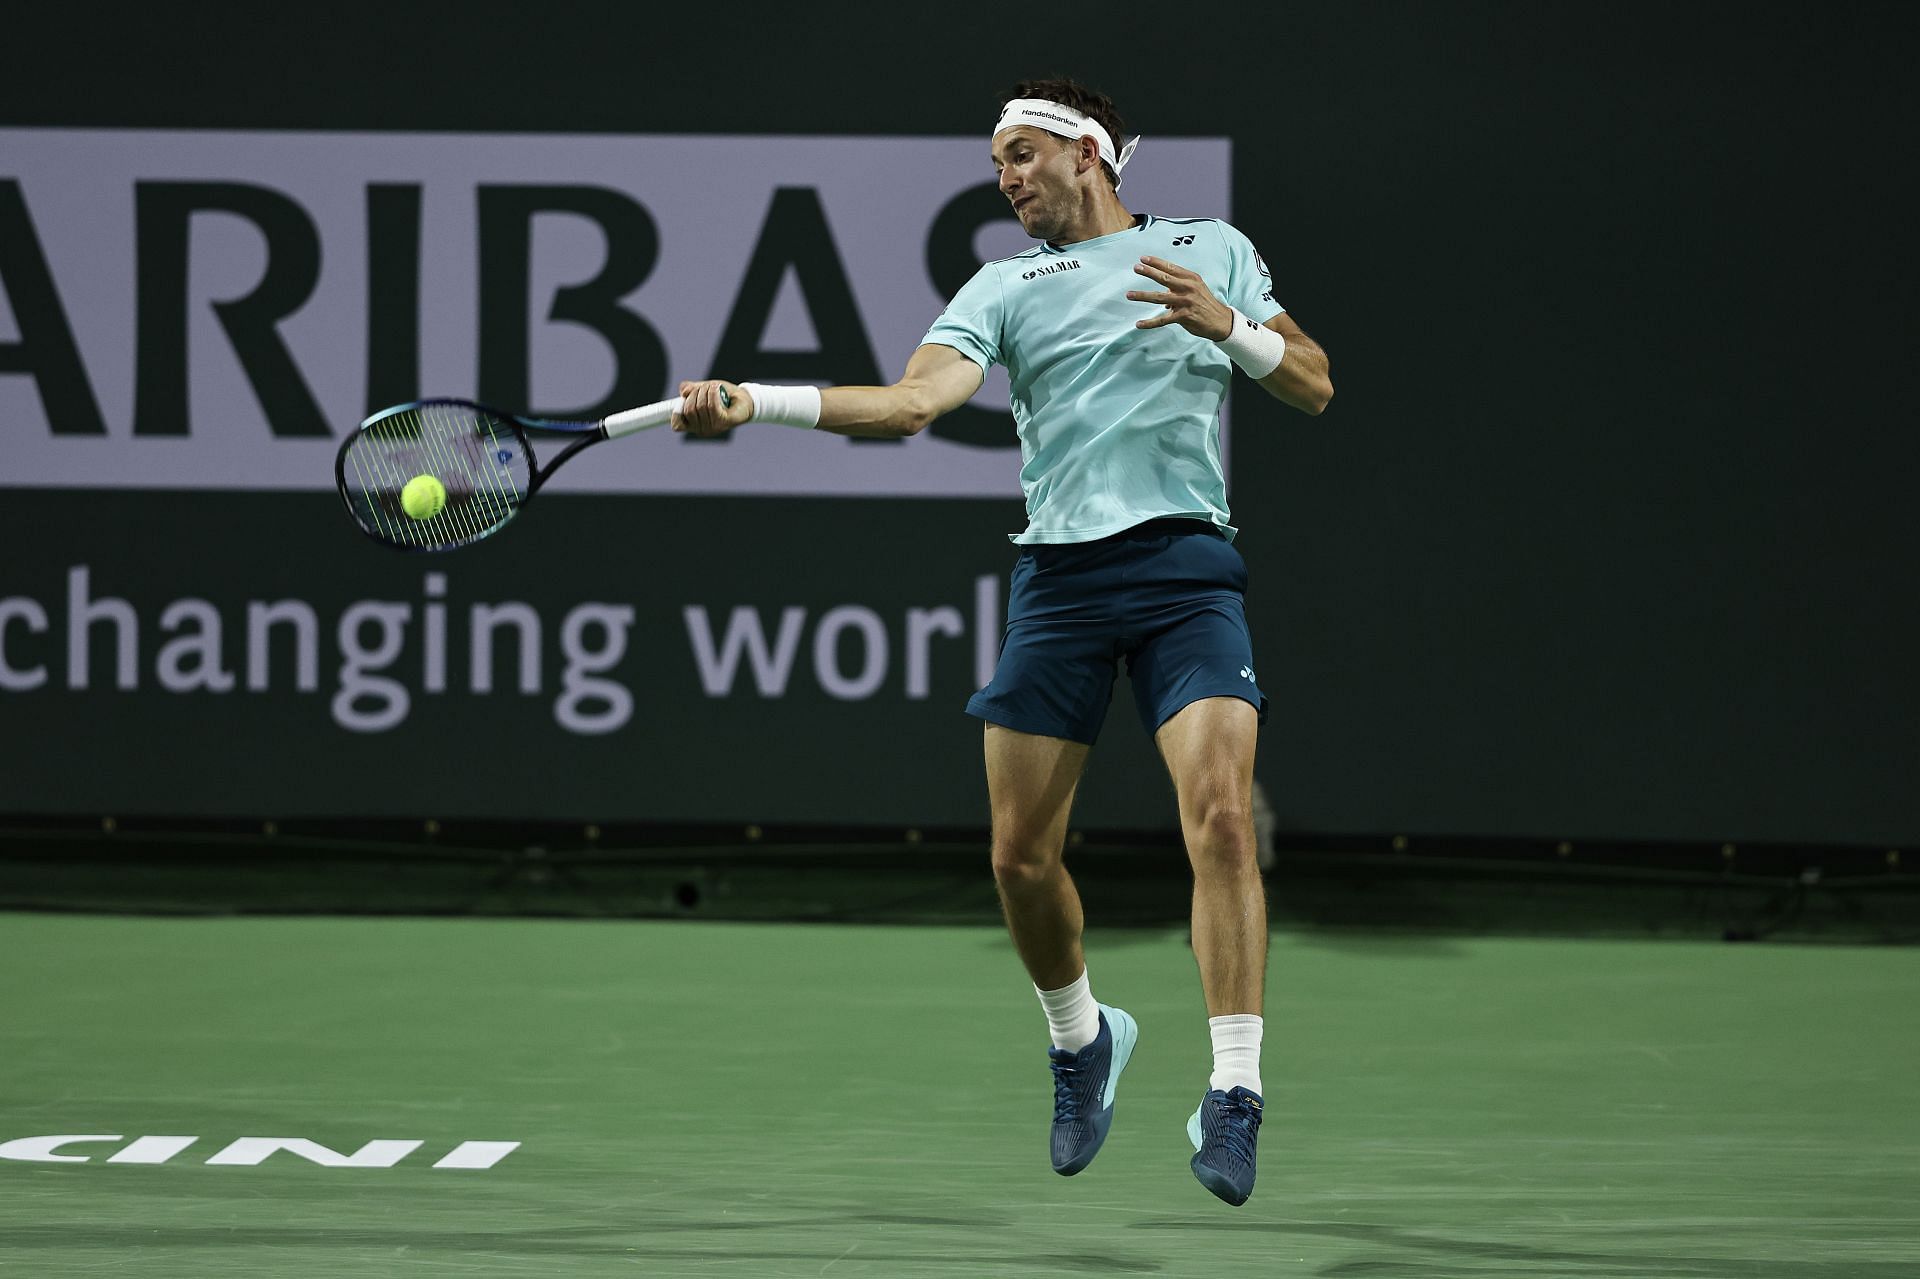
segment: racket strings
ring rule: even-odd
[[[467,405],[428,403],[405,409],[367,425],[347,443],[340,468],[349,507],[362,528],[379,539],[407,549],[443,549],[479,540],[505,523],[516,511],[530,489],[531,459],[519,434],[510,426]],[[447,496],[440,510],[422,519],[407,514],[401,497],[408,483],[424,474],[441,483]]]
[[[445,505],[432,519],[448,526],[434,531],[444,534],[450,530],[458,541],[471,540],[511,511],[494,509],[495,490],[476,480],[468,455],[472,450],[472,436],[462,433],[465,425],[449,410],[428,408],[421,412],[429,427],[426,433],[436,478],[440,479],[447,493]]]

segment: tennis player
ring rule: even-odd
[[[992,820],[992,865],[1013,942],[1035,986],[1050,1027],[1055,1099],[1050,1148],[1055,1171],[1072,1176],[1094,1159],[1110,1128],[1116,1085],[1139,1035],[1131,1015],[1094,999],[1082,950],[1083,907],[1062,859],[1072,799],[1124,657],[1142,719],[1169,767],[1194,876],[1191,931],[1213,1038],[1213,1073],[1188,1127],[1194,1175],[1219,1198],[1238,1206],[1252,1193],[1263,1102],[1259,1062],[1268,929],[1250,805],[1257,729],[1267,716],[1244,612],[1245,566],[1233,543],[1216,420],[1236,367],[1283,403],[1317,416],[1332,397],[1327,356],[1275,302],[1269,268],[1242,233],[1218,218],[1175,219],[1129,212],[1117,192],[1134,148],[1110,99],[1066,79],[1020,83],[1003,105],[989,148],[1001,189],[1035,247],[981,268],[950,302],[893,386],[825,388],[688,381],[675,429],[711,436],[755,420],[875,438],[909,436],[970,399],[996,361],[1009,369],[1028,520],[1011,580],[1006,629],[994,677],[966,706],[985,723],[985,759]]]

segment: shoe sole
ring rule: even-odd
[[[1251,1195],[1251,1187],[1244,1194],[1227,1179],[1208,1168],[1190,1165],[1197,1180],[1209,1191],[1224,1202],[1235,1207],[1242,1206]]]

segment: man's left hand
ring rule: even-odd
[[[1164,292],[1133,290],[1126,293],[1128,300],[1157,304],[1167,308],[1161,315],[1138,321],[1135,328],[1153,329],[1175,322],[1198,336],[1215,341],[1225,338],[1233,331],[1232,309],[1216,298],[1198,273],[1170,261],[1149,256],[1141,259],[1133,271],[1163,286]]]

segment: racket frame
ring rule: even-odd
[[[470,401],[447,398],[431,398],[390,406],[368,417],[346,437],[337,453],[335,467],[337,488],[352,514],[346,470],[348,456],[356,439],[370,428],[397,415],[438,407],[479,413],[509,428],[528,461],[529,476],[527,492],[513,505],[509,514],[475,537],[447,545],[412,544],[396,542],[366,527],[356,514],[352,521],[363,536],[389,549],[410,554],[441,554],[483,542],[512,523],[559,466],[583,449],[610,438],[604,422],[529,418],[501,411]],[[532,443],[531,434],[578,436],[542,467]]]
[[[412,401],[383,409],[365,419],[345,438],[336,456],[336,485],[357,529],[366,537],[390,549],[408,553],[443,553],[474,545],[489,538],[513,522],[553,473],[576,453],[599,442],[667,424],[683,403],[678,397],[619,412],[597,421],[536,418],[503,412],[472,401],[441,397]],[[473,538],[444,545],[399,543],[370,529],[355,515],[346,476],[347,457],[357,437],[393,416],[435,407],[457,409],[482,415],[510,427],[529,464],[528,490],[504,517]],[[529,433],[575,436],[547,465],[541,466]],[[731,395],[722,387],[719,395],[724,406],[731,406]]]

